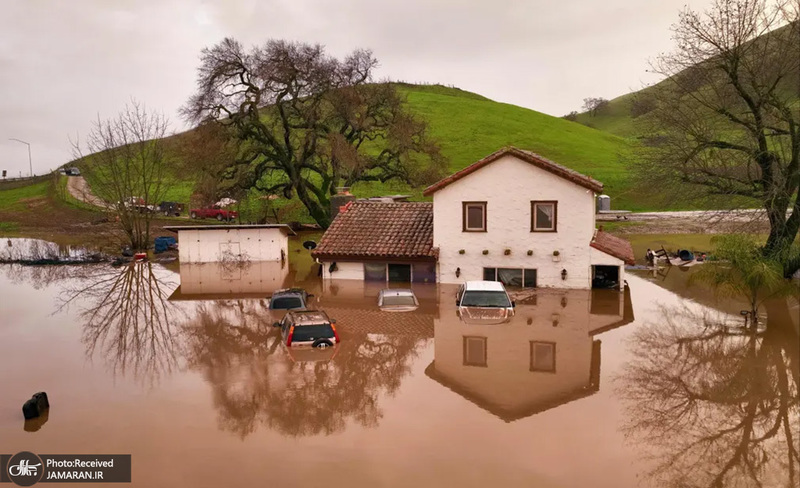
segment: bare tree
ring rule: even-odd
[[[797,0],[783,0],[775,3],[764,0],[715,0],[710,10],[703,14],[686,9],[673,29],[677,47],[673,53],[660,57],[654,64],[653,70],[668,79],[650,91],[656,98],[657,108],[652,111],[650,133],[651,146],[637,166],[642,180],[679,198],[719,196],[728,206],[737,201],[759,202],[769,219],[770,230],[765,253],[784,257],[797,237],[800,226],[800,108],[797,102],[800,95],[800,9]],[[800,264],[786,266],[786,275],[792,275]]]
[[[595,116],[602,110],[608,106],[609,102],[607,99],[600,97],[590,97],[583,100],[584,103],[583,106],[584,111],[589,113],[591,116]]]
[[[296,195],[316,221],[325,228],[329,225],[329,199],[337,186],[349,186],[360,181],[386,181],[394,178],[413,184],[427,184],[440,177],[445,169],[445,161],[428,135],[426,124],[411,115],[392,84],[371,84],[373,70],[378,63],[369,51],[357,50],[342,60],[329,57],[322,46],[271,40],[263,45],[247,50],[236,40],[228,38],[215,46],[203,50],[198,75],[198,90],[182,111],[191,122],[200,123],[210,120],[233,127],[243,149],[227,177],[235,179],[241,187],[256,189],[268,194],[279,193],[288,198]]]
[[[135,250],[146,250],[150,239],[150,226],[156,205],[163,199],[168,187],[167,162],[163,142],[168,130],[168,120],[162,113],[149,111],[145,106],[133,100],[115,118],[101,120],[98,116],[86,141],[86,149],[90,155],[84,157],[79,142],[73,144],[76,156],[82,159],[82,166],[87,179],[92,185],[93,191],[111,202],[109,206],[117,216],[126,241]]]

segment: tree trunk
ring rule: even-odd
[[[297,185],[297,190],[298,199],[302,202],[309,212],[310,216],[324,229],[327,229],[330,225],[330,210],[323,203],[316,200],[309,193],[304,184],[301,183]]]

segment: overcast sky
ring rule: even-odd
[[[194,0],[122,1],[100,0],[0,0],[0,169],[7,169],[10,177],[28,173],[27,147],[8,138],[17,138],[31,143],[34,173],[43,173],[71,159],[70,136],[86,133],[93,118],[114,116],[131,96],[168,115],[176,132],[186,127],[176,112],[192,92],[200,50],[230,35],[249,46],[273,37],[324,44],[332,55],[342,55],[357,47],[371,48],[380,62],[379,77],[405,81],[449,84],[501,101],[559,116],[581,107],[583,97],[598,96],[612,98],[656,81],[646,73],[648,60],[672,47],[669,28],[684,5],[703,10],[710,0],[336,0],[238,0],[212,1]]]

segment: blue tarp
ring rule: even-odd
[[[154,249],[155,253],[161,253],[167,251],[170,247],[175,245],[177,242],[175,237],[165,236],[163,237],[159,237],[155,238]]]

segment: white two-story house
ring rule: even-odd
[[[436,281],[442,283],[460,283],[470,280],[496,280],[513,287],[587,288],[609,282],[624,283],[624,266],[635,261],[629,242],[595,228],[595,200],[603,188],[602,183],[528,151],[511,147],[502,149],[428,187],[423,194],[433,197],[433,203],[383,203],[355,202],[334,220],[313,255],[323,263],[323,277],[331,279],[344,278],[383,281]]]

